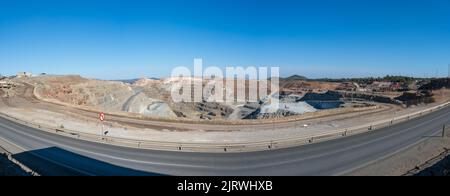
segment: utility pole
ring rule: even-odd
[[[450,79],[450,64],[448,64],[448,74],[447,78]]]
[[[448,64],[448,73],[447,78],[445,82],[447,83],[445,88],[447,89],[450,87],[446,86],[450,83],[450,64]],[[441,92],[442,94],[444,93],[442,92]]]

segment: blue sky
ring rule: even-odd
[[[124,79],[142,77],[161,77],[170,75],[172,68],[179,66],[193,67],[193,58],[203,58],[205,66],[279,66],[282,77],[297,74],[313,78],[322,77],[344,77],[381,76],[386,74],[424,76],[446,76],[450,57],[450,1],[446,0],[388,0],[297,0],[293,1],[235,0],[199,0],[97,1],[74,0],[70,1],[0,0],[0,74],[10,75],[20,71],[43,72],[57,74],[80,74],[86,77],[105,79]]]

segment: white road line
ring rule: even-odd
[[[131,159],[127,159],[109,155],[98,153],[93,152],[70,146],[54,141],[34,136],[27,133],[22,132],[15,129],[6,125],[1,125],[0,123],[0,126],[2,126],[6,127],[10,129],[18,134],[38,140],[42,141],[49,144],[53,144],[53,145],[62,147],[66,149],[71,149],[72,151],[85,153],[115,160],[138,163],[141,164],[155,165],[164,166],[181,167],[194,168],[198,168],[213,169],[213,167],[202,166],[198,166],[182,164],[165,163],[155,162],[144,161]]]

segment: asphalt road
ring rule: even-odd
[[[253,175],[341,175],[398,152],[422,140],[438,135],[442,129],[442,125],[450,123],[450,106],[441,110],[391,127],[357,135],[319,143],[291,148],[267,151],[243,153],[196,153],[156,151],[135,149],[82,141],[41,131],[0,118],[0,138],[16,145],[25,150],[25,152],[14,154],[15,158],[42,175]]]

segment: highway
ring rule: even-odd
[[[443,125],[450,123],[450,106],[441,110],[389,127],[370,132],[329,141],[291,148],[245,153],[200,153],[159,151],[135,149],[77,140],[75,139],[41,131],[4,119],[0,118],[0,141],[5,140],[19,147],[24,151],[14,155],[15,158],[42,175],[181,175],[237,175],[241,176],[280,175],[341,175],[396,153],[421,141],[439,134]]]

